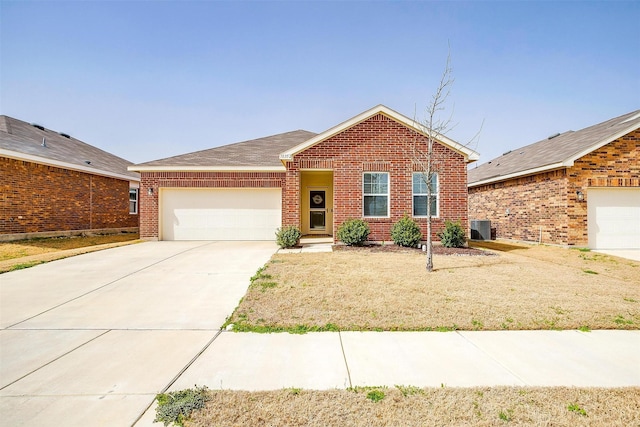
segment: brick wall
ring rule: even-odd
[[[114,228],[138,227],[138,215],[129,215],[129,182],[70,170],[1,157],[0,162],[0,234],[5,234]]]
[[[568,235],[566,174],[566,170],[561,170],[475,187],[469,188],[469,219],[474,220],[490,220],[498,238],[532,241],[537,241],[541,239],[543,243],[565,244]]]
[[[587,215],[588,187],[640,187],[640,130],[636,130],[597,150],[577,160],[568,171],[568,199],[567,214],[569,219],[568,232],[568,240],[569,244],[587,245],[588,240]],[[579,203],[576,199],[575,194],[579,189],[584,195],[584,201]]]
[[[587,214],[588,188],[599,187],[640,186],[640,131],[634,131],[575,161],[571,168],[469,188],[469,219],[490,220],[498,238],[532,241],[539,241],[541,235],[543,243],[586,246],[588,242]],[[578,202],[575,191],[582,191],[585,201]],[[508,208],[510,213],[506,214]]]
[[[283,223],[300,226],[299,188],[300,168],[313,168],[315,164],[320,168],[333,169],[334,185],[334,200],[333,229],[336,230],[341,223],[350,218],[362,218],[368,221],[372,232],[369,239],[390,241],[390,227],[406,214],[412,215],[412,172],[421,170],[412,161],[410,146],[416,141],[425,148],[426,138],[381,114],[379,114],[296,155],[293,161],[287,164],[286,188],[283,194]],[[463,156],[439,144],[435,144],[434,149],[440,185],[440,216],[432,221],[432,237],[437,240],[436,233],[443,229],[445,219],[460,220],[465,228],[468,224],[467,209],[466,166]],[[390,218],[363,218],[362,181],[364,171],[377,172],[389,172],[390,196]],[[418,221],[426,235],[426,219],[419,217]]]
[[[285,172],[271,172],[143,172],[141,176],[140,207],[141,218],[140,223],[140,237],[146,239],[157,239],[159,235],[159,216],[158,205],[159,189],[164,188],[285,188]],[[148,195],[148,188],[153,188],[153,195]]]

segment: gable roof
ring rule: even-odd
[[[59,133],[40,126],[36,126],[8,116],[0,115],[0,156],[72,170],[131,181],[140,181],[139,174],[127,170],[133,163],[76,139],[68,135]]]
[[[280,159],[284,162],[292,160],[295,155],[329,138],[354,126],[378,114],[382,114],[387,117],[427,137],[425,129],[421,124],[383,105],[378,105],[334,127],[327,130],[304,142],[280,154]],[[463,155],[467,163],[480,159],[478,153],[442,135],[436,138],[439,142],[453,150]]]
[[[578,131],[569,131],[508,152],[488,162],[468,170],[468,186],[472,187],[485,184],[572,166],[576,160],[631,132],[640,128],[640,109],[586,128]]]
[[[298,130],[222,146],[148,162],[129,167],[130,170],[141,171],[284,171],[285,169],[279,159],[279,154],[315,136],[315,133],[303,130]]]

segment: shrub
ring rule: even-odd
[[[445,228],[443,232],[437,233],[442,245],[446,247],[463,247],[466,241],[465,231],[459,221],[454,222],[447,220],[445,222]]]
[[[370,233],[370,229],[368,224],[366,221],[359,219],[349,219],[340,225],[337,234],[338,239],[349,246],[361,246],[367,239]]]
[[[395,244],[404,247],[415,247],[420,243],[422,236],[419,225],[412,219],[405,215],[405,216],[393,225],[391,229],[391,237]]]
[[[193,411],[202,409],[210,398],[208,395],[208,390],[206,386],[199,388],[196,385],[196,389],[189,389],[167,393],[161,393],[156,396],[158,403],[156,410],[156,417],[153,422],[163,422],[165,427],[172,423],[179,426],[184,426],[184,422],[188,419]]]
[[[283,226],[285,227],[278,228],[276,232],[276,241],[280,248],[289,248],[293,247],[297,245],[302,234],[298,228],[294,226]]]

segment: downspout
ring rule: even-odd
[[[93,194],[92,175],[88,175],[90,176],[90,225],[89,230],[93,229],[92,222],[92,209],[93,205],[92,198]]]

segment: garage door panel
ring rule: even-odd
[[[161,189],[161,227],[163,240],[275,240],[275,230],[281,225],[281,189]]]
[[[589,247],[595,249],[640,249],[640,189],[608,188],[606,189],[588,189],[588,227]]]

